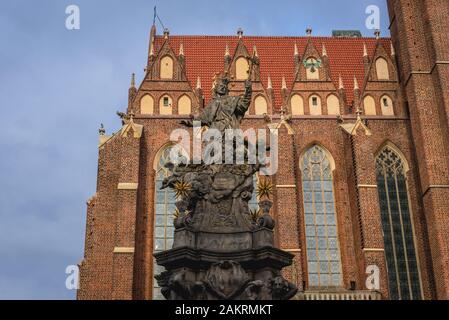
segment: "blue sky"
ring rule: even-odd
[[[306,27],[312,26],[314,35],[330,35],[333,29],[359,29],[365,36],[372,36],[373,31],[365,28],[365,8],[370,5],[378,5],[381,11],[381,30],[383,35],[388,35],[388,21],[385,0],[372,0],[220,1],[213,1],[93,0],[13,0],[0,2],[0,106],[1,110],[0,163],[0,299],[73,299],[76,293],[65,288],[65,266],[79,263],[83,256],[86,200],[94,194],[96,182],[98,129],[100,123],[104,123],[108,133],[118,130],[120,122],[114,111],[125,109],[130,76],[134,71],[139,81],[142,77],[147,55],[149,30],[152,22],[153,6],[157,5],[160,18],[173,34],[235,34],[238,27],[242,27],[247,35],[304,35]],[[81,13],[81,30],[70,31],[65,28],[65,8],[72,4],[78,5]]]

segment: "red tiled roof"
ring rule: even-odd
[[[211,98],[212,78],[216,72],[222,72],[224,68],[224,54],[227,43],[232,57],[239,41],[237,36],[188,36],[169,36],[170,46],[178,54],[181,42],[183,44],[186,63],[187,77],[194,89],[199,75],[206,101]],[[255,44],[260,60],[260,70],[262,83],[266,89],[268,75],[271,77],[274,91],[278,104],[281,91],[282,79],[284,75],[289,88],[293,84],[295,68],[294,61],[294,46],[296,42],[301,57],[306,48],[308,37],[285,37],[243,36],[243,42],[251,54]],[[322,53],[322,45],[325,45],[330,65],[331,78],[338,89],[339,74],[341,74],[346,92],[348,104],[353,100],[354,77],[355,75],[361,88],[364,81],[363,46],[364,42],[367,47],[369,56],[373,57],[377,40],[373,38],[345,38],[323,37],[312,37],[311,40],[318,52]],[[156,36],[155,43],[157,51],[164,42],[163,36]],[[380,39],[387,52],[390,53],[389,37]],[[277,104],[275,108],[280,108]]]

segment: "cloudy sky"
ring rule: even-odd
[[[142,77],[147,55],[148,37],[155,4],[164,25],[174,34],[217,34],[234,35],[238,27],[242,27],[247,35],[304,35],[306,27],[312,26],[314,35],[330,35],[333,29],[358,29],[366,36],[372,36],[373,32],[365,27],[366,9],[370,4],[380,7],[382,35],[388,35],[388,21],[385,0],[331,0],[221,1],[89,0],[1,0],[0,5],[0,109],[0,299],[73,299],[76,293],[65,288],[65,270],[68,265],[76,265],[83,257],[86,200],[94,194],[96,181],[98,128],[100,123],[104,123],[108,133],[118,130],[120,123],[114,112],[125,109],[130,73],[135,72],[139,81]],[[73,4],[78,5],[81,13],[81,30],[66,30],[66,7]]]

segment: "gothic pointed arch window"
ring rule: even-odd
[[[376,60],[376,71],[378,80],[388,80],[390,79],[387,60],[381,57]]]
[[[239,57],[236,61],[235,63],[236,71],[236,80],[246,80],[248,77],[249,68],[249,64],[247,58],[243,57]]]
[[[173,59],[169,56],[164,56],[160,61],[160,78],[163,79],[173,79]]]
[[[406,175],[407,169],[407,164],[396,149],[387,144],[378,155],[376,159],[376,172],[382,224],[384,239],[385,255],[387,264],[388,284],[390,295],[390,299],[395,300],[399,299],[403,300],[418,299],[422,299],[419,272],[414,240],[413,226],[409,204],[409,199]]]
[[[291,98],[291,109],[292,115],[304,115],[304,101],[302,97],[298,94],[294,94]]]
[[[342,271],[335,205],[334,197],[333,178],[333,174],[334,164],[331,155],[324,149],[318,145],[314,145],[307,150],[302,157],[300,165],[302,174],[306,245],[308,276],[308,281],[309,287],[337,287],[342,285]]]
[[[320,79],[319,66],[321,65],[321,61],[313,57],[311,57],[307,59],[305,63],[306,69],[306,76],[307,80],[318,80]]]
[[[161,190],[162,183],[164,179],[172,174],[171,170],[166,166],[170,161],[170,154],[175,146],[173,145],[169,145],[159,151],[158,155],[156,156],[154,165],[155,173],[154,222],[154,226],[153,237],[154,241],[153,248],[153,252],[155,253],[167,250],[172,248],[174,235],[174,226],[173,226],[175,206],[176,200],[175,193],[169,188]],[[154,258],[153,264],[153,299],[157,300],[164,299],[160,291],[160,288],[154,278],[154,275],[160,274],[164,270],[162,266],[158,266]],[[181,149],[179,149],[182,154]]]
[[[178,114],[181,115],[190,115],[192,110],[191,106],[192,104],[190,97],[186,95],[182,95],[178,100]]]
[[[258,95],[260,96],[257,96],[254,102],[255,110],[255,114],[258,115],[263,115],[268,113],[268,107],[267,100],[262,95]]]

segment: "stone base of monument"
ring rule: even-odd
[[[273,231],[263,227],[256,227],[253,231],[228,233],[212,233],[193,230],[186,228],[176,229],[173,249],[155,254],[157,264],[165,267],[166,271],[156,277],[162,292],[166,299],[173,300],[288,300],[296,294],[297,288],[282,277],[281,270],[292,263],[293,255],[274,247]]]

